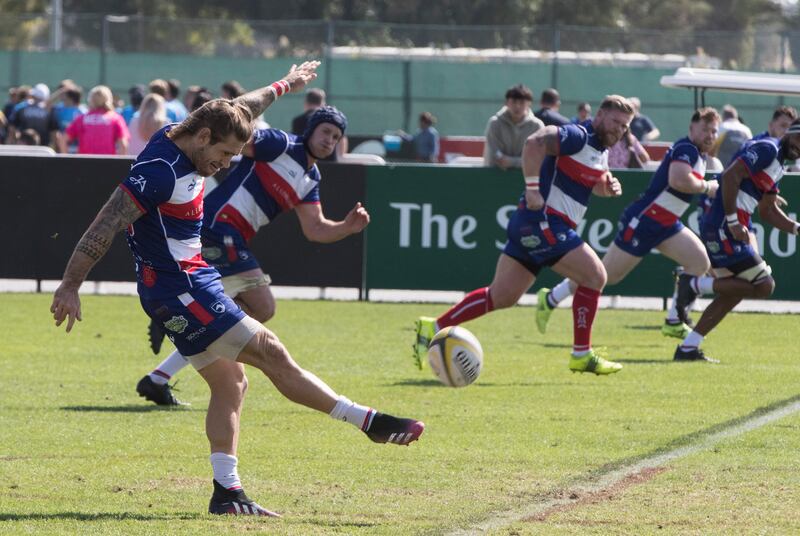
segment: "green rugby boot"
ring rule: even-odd
[[[691,331],[691,327],[684,322],[671,323],[665,320],[665,321],[661,328],[661,332],[663,336],[677,338],[683,340]]]
[[[550,306],[547,300],[547,296],[550,291],[548,288],[541,288],[537,293],[537,303],[535,317],[538,331],[542,334],[546,333],[548,322],[554,308]]]
[[[587,354],[579,357],[573,356],[570,357],[569,368],[572,372],[590,372],[599,375],[608,375],[618,372],[623,368],[622,364],[607,360],[596,354],[594,350],[590,350]]]
[[[422,370],[425,356],[427,355],[428,347],[436,332],[436,319],[431,317],[426,317],[422,316],[415,323],[416,339],[413,345],[413,356],[415,364],[419,370]]]

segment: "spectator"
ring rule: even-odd
[[[210,92],[206,90],[201,90],[196,96],[190,111],[193,111],[201,107],[206,103],[210,101],[214,98]]]
[[[138,156],[147,144],[152,136],[154,134],[168,123],[167,112],[167,103],[162,97],[154,93],[150,93],[144,98],[138,112],[134,116],[129,126],[130,136],[130,140],[128,148],[128,154]]]
[[[156,79],[151,81],[148,87],[150,93],[154,93],[162,97],[167,101],[170,99],[169,86],[168,82],[162,79]],[[178,122],[178,117],[175,111],[167,107],[167,116],[170,123]]]
[[[42,145],[49,146],[55,139],[55,134],[58,130],[58,124],[55,117],[47,107],[47,102],[50,95],[49,87],[42,83],[38,83],[30,92],[30,101],[28,105],[18,109],[11,116],[8,136],[12,143],[17,141],[18,133],[30,129],[35,130]]]
[[[406,141],[410,141],[414,144],[415,154],[418,161],[430,163],[437,162],[439,154],[439,133],[433,126],[436,122],[436,117],[429,112],[422,112],[419,117],[419,130],[412,136],[401,131],[401,135]]]
[[[87,108],[81,104],[82,96],[82,90],[77,86],[65,86],[54,93],[60,93],[60,102],[52,110],[58,125],[58,131],[56,140],[58,152],[76,154],[78,150],[77,143],[68,144],[66,138],[65,132],[67,127],[79,116],[87,112]]]
[[[302,135],[305,130],[308,119],[316,110],[326,104],[326,95],[323,89],[316,88],[311,88],[306,91],[303,106],[304,112],[292,119],[291,133],[297,135]]]
[[[641,144],[629,130],[618,142],[609,149],[608,156],[608,169],[641,168],[650,160],[648,153]]]
[[[129,104],[121,109],[119,114],[124,118],[126,125],[130,123],[134,115],[138,110],[146,93],[146,89],[142,84],[138,84],[129,88]]]
[[[187,114],[187,109],[178,98],[180,94],[180,81],[176,79],[171,79],[167,81],[168,87],[168,97],[166,101],[166,106],[168,110],[172,110],[177,119],[176,122],[179,122],[186,118]]]
[[[572,118],[571,122],[576,124],[581,123],[588,120],[589,122],[593,118],[591,114],[592,110],[591,105],[587,102],[580,102],[577,107],[577,115]]]
[[[237,98],[245,93],[245,89],[235,80],[230,81],[226,82],[221,86],[221,98],[232,99]]]
[[[187,111],[190,111],[194,109],[193,107],[195,99],[198,93],[202,91],[206,91],[208,90],[204,87],[196,85],[190,85],[184,93],[182,101]]]
[[[532,91],[521,83],[508,89],[505,95],[505,105],[493,116],[488,121],[485,133],[486,141],[484,151],[484,165],[489,166],[495,166],[505,169],[512,167],[521,168],[521,157],[525,142],[530,135],[544,127],[543,123],[531,113]]]
[[[6,115],[10,120],[12,115],[17,111],[22,108],[30,104],[32,100],[30,96],[30,92],[32,91],[32,87],[28,85],[24,85],[17,88],[17,96],[15,103],[11,107],[9,111]]]
[[[559,94],[556,89],[550,88],[543,91],[541,95],[540,102],[541,109],[533,114],[547,126],[553,125],[558,126],[562,126],[570,124],[570,120],[558,112],[561,103]]]
[[[12,113],[14,108],[20,101],[20,88],[16,87],[10,87],[8,91],[8,100],[5,104],[2,111],[3,111],[4,116],[8,119]],[[24,96],[27,98],[27,95]]]
[[[3,111],[0,111],[0,144],[4,144],[6,142],[8,123],[7,119]]]
[[[79,154],[126,154],[129,136],[127,125],[121,115],[114,111],[111,91],[108,87],[100,85],[93,88],[88,95],[89,111],[75,119],[66,129],[67,141],[77,140],[79,145]]]
[[[726,104],[722,109],[722,122],[719,128],[719,134],[716,144],[709,153],[710,154],[717,157],[722,162],[723,166],[727,166],[733,157],[738,151],[743,143],[753,137],[751,130],[739,120],[738,111],[732,105]]]
[[[630,97],[629,100],[634,107],[635,111],[634,117],[630,125],[630,130],[637,140],[644,142],[656,140],[660,135],[660,131],[648,116],[641,114],[641,100],[637,97]]]
[[[37,146],[41,144],[41,139],[39,135],[36,130],[30,128],[22,131],[19,136],[17,143],[19,145]]]

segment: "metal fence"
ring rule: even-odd
[[[684,56],[690,62],[743,70],[788,72],[795,70],[791,51],[800,58],[800,32],[788,32],[771,26],[744,32],[689,32],[568,26],[460,26],[389,24],[365,22],[304,20],[268,21],[187,19],[169,19],[149,17],[67,13],[59,17],[42,16],[3,16],[0,20],[0,49],[55,51],[99,50],[117,53],[166,53],[245,58],[292,56],[321,56],[337,47],[394,47],[400,49],[422,48],[445,50],[457,48],[524,50],[548,52],[561,51],[619,53]],[[541,57],[553,62],[553,55]]]

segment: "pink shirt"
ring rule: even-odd
[[[69,138],[79,140],[78,154],[116,154],[115,144],[118,139],[129,139],[129,131],[122,116],[115,112],[102,109],[94,109],[76,118],[66,129],[66,133]]]

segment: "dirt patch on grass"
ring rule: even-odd
[[[628,488],[648,481],[668,469],[665,467],[657,467],[655,468],[646,468],[634,474],[628,476],[613,485],[598,491],[586,493],[581,491],[566,491],[559,494],[569,498],[572,502],[555,506],[535,515],[523,519],[524,522],[543,522],[550,516],[554,514],[567,511],[587,505],[595,504],[614,499],[622,492]]]

